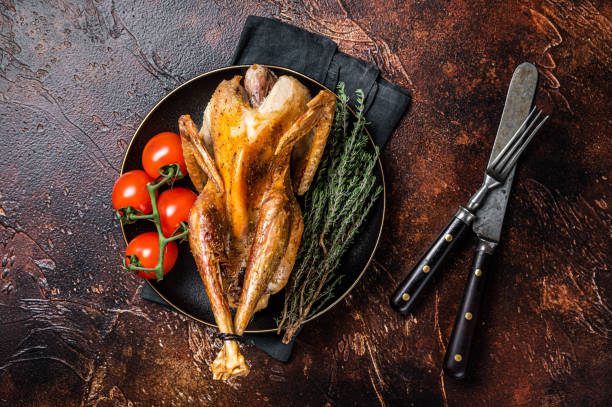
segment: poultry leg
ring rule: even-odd
[[[191,141],[196,159],[208,177],[208,182],[196,200],[191,210],[189,220],[189,239],[190,247],[206,290],[216,323],[221,333],[234,334],[232,317],[222,281],[222,266],[228,263],[225,251],[225,237],[227,233],[227,222],[223,189],[218,187],[214,181],[220,178],[212,160],[204,148],[194,140],[197,136],[197,130],[194,123],[188,115],[183,115],[179,120],[179,127],[182,139]],[[232,377],[248,375],[249,368],[235,340],[226,340],[220,352],[211,366],[214,379],[225,380]]]
[[[271,278],[265,292],[268,295],[275,294],[283,288],[284,288],[287,283],[294,265],[304,229],[304,223],[301,210],[294,196],[292,200],[292,222],[289,239],[286,250],[283,257],[280,262],[276,271]]]
[[[225,212],[223,195],[217,192],[214,186],[209,182],[197,199],[190,213],[189,226],[189,244],[205,287],[218,328],[221,333],[233,334],[234,330],[229,305],[223,289],[223,284],[221,276],[221,266],[227,262],[225,255],[223,238],[225,225]],[[226,340],[220,352],[212,364],[213,379],[225,380],[231,377],[247,375],[249,371],[248,367],[236,341],[232,340]]]
[[[289,164],[292,149],[294,144],[317,124],[323,116],[327,105],[336,97],[328,91],[322,91],[308,103],[308,111],[300,117],[282,137],[276,149],[274,158],[270,168],[268,186],[263,196],[260,212],[245,274],[242,291],[234,322],[236,334],[241,335],[266,292],[270,280],[276,272],[287,250],[291,230],[292,216],[297,215],[292,200],[296,199],[293,193]]]

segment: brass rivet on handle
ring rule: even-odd
[[[471,320],[473,316],[472,313],[468,312],[465,315],[465,319],[470,320]]]
[[[428,273],[430,270],[430,266],[428,265],[424,265],[426,266],[423,266],[422,270],[424,273]]]
[[[447,234],[445,237],[445,240],[448,242],[452,241],[453,237],[451,234]]]
[[[476,269],[475,271],[475,275],[478,277],[480,277],[482,274],[482,270],[480,269]]]
[[[402,300],[407,301],[410,299],[410,295],[408,293],[404,293],[402,296]]]
[[[461,362],[462,360],[462,356],[461,354],[457,354],[454,356],[454,360],[457,362]]]

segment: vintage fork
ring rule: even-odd
[[[517,160],[545,122],[550,116],[541,117],[542,113],[538,108],[533,108],[522,124],[495,159],[488,165],[483,183],[479,189],[471,198],[465,207],[461,206],[450,222],[444,229],[411,271],[398,287],[391,298],[391,306],[399,312],[407,312],[412,306],[415,300],[437,271],[445,258],[469,228],[476,217],[476,213],[484,201],[489,192],[503,184],[516,164]]]
[[[507,144],[493,161],[488,166],[486,170],[485,180],[479,190],[473,195],[465,208],[472,215],[471,219],[473,220],[476,211],[481,205],[489,191],[503,184],[522,153],[545,122],[549,117],[548,115],[538,122],[542,112],[538,109],[534,107],[516,132]],[[537,126],[529,133],[535,124]]]

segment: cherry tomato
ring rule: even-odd
[[[186,164],[183,156],[181,139],[179,135],[171,132],[162,132],[150,139],[145,146],[142,155],[142,164],[145,171],[150,177],[155,178],[159,175],[159,168],[163,166],[176,163],[180,165],[180,170],[184,177],[187,173]]]
[[[159,254],[159,235],[155,232],[146,232],[135,237],[128,245],[125,253],[126,257],[135,254],[144,268],[154,268],[157,266]],[[175,264],[178,256],[178,249],[176,243],[173,241],[167,244],[164,250],[163,267],[164,274],[169,272]],[[156,278],[155,272],[146,272],[141,270],[136,275],[140,277],[149,279]],[[129,259],[126,258],[126,263],[129,264]]]
[[[158,200],[158,207],[163,234],[168,238],[177,229],[182,221],[188,221],[190,211],[197,197],[196,193],[188,189],[179,187],[176,187],[162,192]]]
[[[146,187],[147,183],[154,181],[143,170],[134,170],[124,173],[115,183],[112,192],[112,200],[113,206],[116,210],[124,207],[131,206],[145,214],[150,214],[152,211],[152,206],[149,194]]]

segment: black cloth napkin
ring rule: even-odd
[[[273,19],[254,16],[248,16],[235,53],[230,65],[251,64],[275,65],[288,68],[311,77],[334,91],[339,81],[345,82],[345,91],[351,98],[349,105],[355,107],[355,90],[362,89],[365,97],[365,116],[368,123],[368,128],[376,144],[381,147],[385,144],[410,103],[410,94],[405,90],[381,78],[377,66],[338,51],[337,46],[332,40]],[[274,358],[286,362],[292,353],[293,343],[283,344],[280,336],[274,333],[244,334],[245,341],[255,345]],[[173,309],[145,283],[142,287],[141,297]]]
[[[276,65],[294,70],[312,78],[334,91],[339,81],[345,82],[345,91],[351,98],[349,105],[355,108],[355,90],[362,89],[365,96],[365,116],[369,124],[368,128],[377,146],[382,147],[392,133],[408,106],[411,98],[408,91],[387,81],[380,77],[379,70],[375,65],[353,57],[337,50],[337,46],[332,40],[273,19],[255,16],[249,16],[246,21],[236,51],[232,60],[232,65],[251,64]]]

